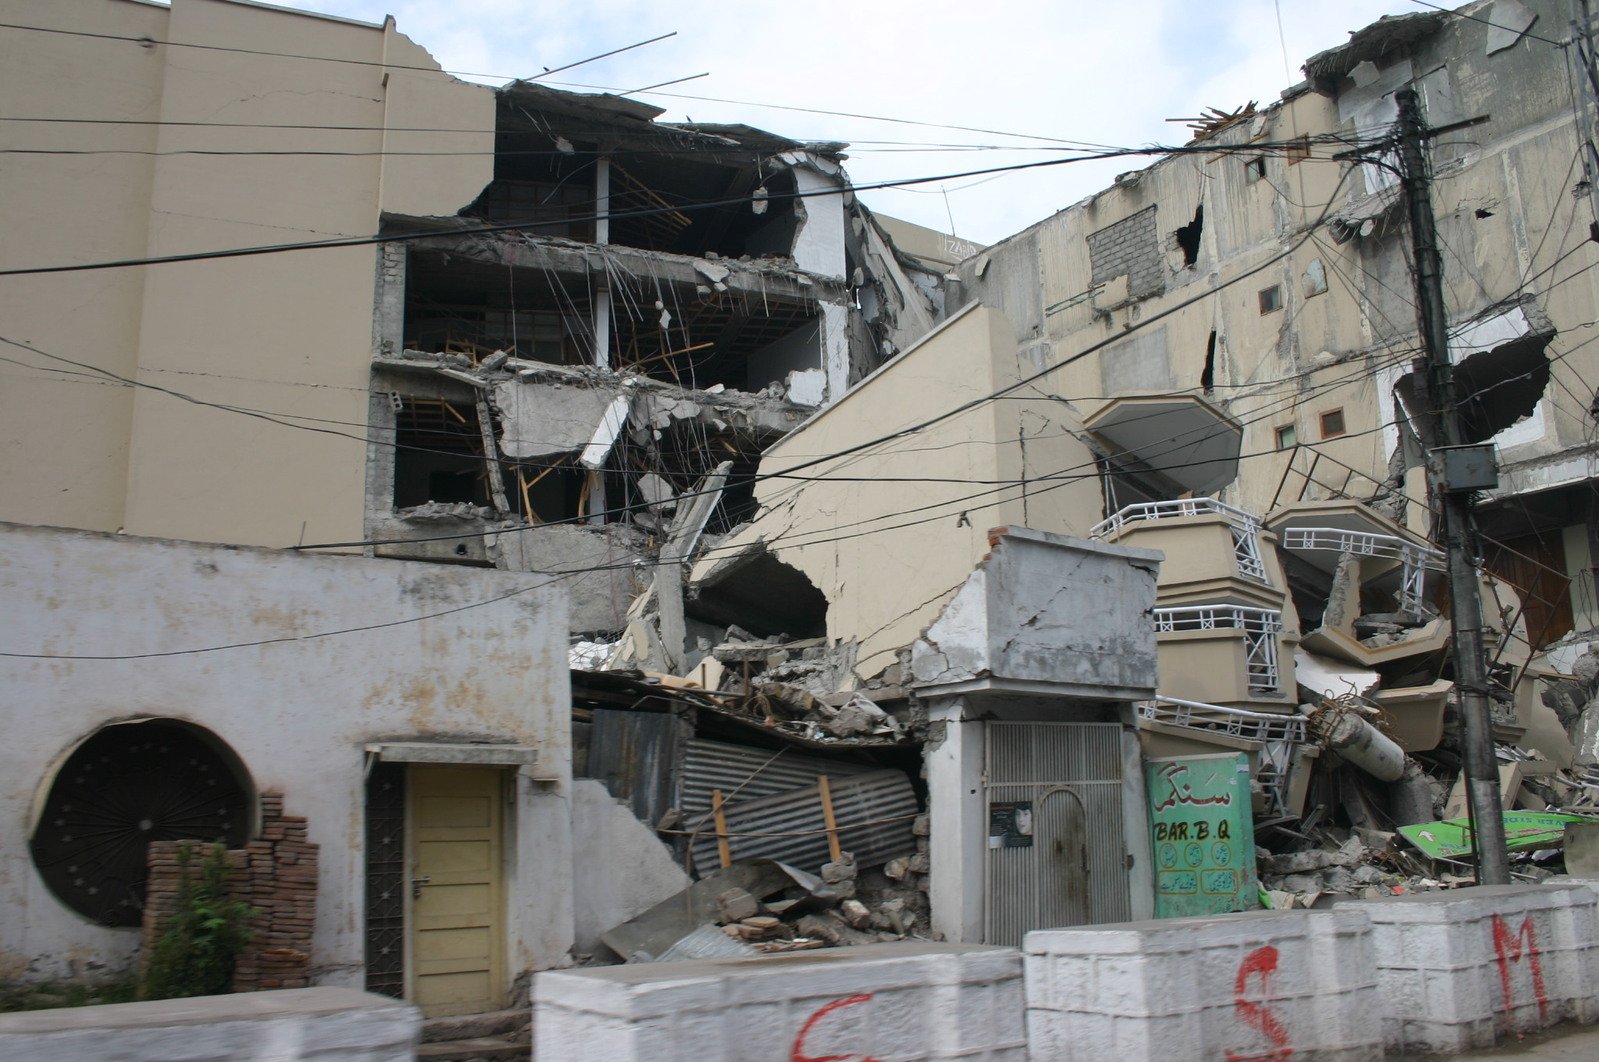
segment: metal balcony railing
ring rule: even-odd
[[[1226,734],[1240,739],[1260,742],[1279,741],[1298,743],[1305,741],[1305,720],[1303,716],[1254,711],[1227,706],[1215,705],[1158,695],[1154,701],[1142,702],[1137,711],[1144,718],[1175,726]]]
[[[1422,546],[1397,537],[1368,532],[1322,527],[1285,529],[1281,540],[1283,548],[1290,550],[1318,550],[1401,561],[1402,568],[1399,602],[1402,611],[1421,612],[1425,598],[1425,570],[1430,569],[1441,571],[1445,569],[1445,556],[1441,551]]]
[[[1090,537],[1099,538],[1119,532],[1132,523],[1208,515],[1218,515],[1226,518],[1232,531],[1236,563],[1241,576],[1269,584],[1259,545],[1260,523],[1254,515],[1211,498],[1190,498],[1128,505],[1090,529]]]
[[[1183,631],[1241,629],[1245,637],[1247,684],[1251,691],[1276,692],[1279,681],[1279,671],[1276,635],[1282,631],[1281,611],[1234,605],[1199,605],[1153,609],[1156,634]]]
[[[1294,746],[1305,741],[1305,719],[1301,716],[1259,712],[1157,695],[1156,700],[1139,704],[1138,713],[1144,719],[1203,732],[1226,734],[1240,739],[1258,742],[1260,746],[1255,780],[1260,786],[1269,808],[1276,814],[1287,814],[1289,776],[1292,767]]]

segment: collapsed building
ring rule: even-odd
[[[1146,917],[1169,879],[1150,817],[1194,792],[1146,771],[1152,761],[1239,754],[1265,861],[1240,834],[1209,910],[1251,905],[1256,874],[1282,898],[1449,879],[1460,850],[1421,860],[1395,827],[1451,817],[1457,726],[1410,358],[1416,344],[1398,193],[1382,167],[1332,156],[1393,119],[1393,88],[1418,83],[1434,126],[1487,114],[1470,138],[1433,144],[1456,360],[1473,438],[1498,447],[1500,486],[1483,492],[1484,588],[1507,803],[1583,807],[1599,728],[1584,634],[1594,629],[1590,323],[1578,161],[1587,120],[1559,108],[1560,62],[1527,28],[1560,16],[1551,3],[1473,5],[1493,23],[1434,12],[1381,21],[1313,60],[1280,101],[1200,121],[1192,145],[988,249],[880,223],[852,195],[840,143],[801,143],[745,126],[665,123],[644,103],[515,82],[498,91],[451,80],[397,30],[226,0],[114,1],[116,41],[63,38],[40,77],[7,79],[8,97],[43,114],[104,99],[76,47],[131,86],[127,153],[72,172],[83,210],[58,226],[62,159],[18,155],[6,264],[51,247],[63,261],[174,256],[248,244],[376,232],[379,243],[9,282],[0,299],[36,354],[0,394],[7,518],[21,523],[268,547],[304,546],[487,569],[463,581],[508,597],[544,575],[564,592],[519,644],[486,622],[449,636],[495,642],[494,680],[441,686],[426,671],[485,666],[462,646],[398,639],[393,679],[366,684],[324,659],[317,671],[351,681],[304,718],[323,739],[314,768],[276,765],[260,699],[230,696],[223,667],[173,705],[142,684],[138,723],[199,729],[244,793],[278,783],[291,810],[314,784],[338,789],[339,815],[310,815],[309,842],[341,851],[301,965],[306,976],[415,998],[419,969],[405,960],[434,887],[405,870],[425,803],[474,768],[477,799],[514,786],[493,895],[541,894],[513,932],[490,920],[472,990],[425,1002],[431,1012],[499,1006],[527,973],[582,956],[609,962],[917,936],[1014,944],[1027,929]],[[133,734],[114,683],[90,674],[74,710],[50,715],[46,777],[15,775],[12,823],[32,840],[60,764]],[[6,976],[82,940],[119,963],[135,943],[77,927],[14,852],[31,934],[8,919]],[[314,82],[279,58],[213,50],[296,32],[355,62]],[[334,117],[355,130],[341,155],[252,154],[261,125],[316,131]],[[351,601],[427,619],[438,573]],[[217,551],[173,546],[186,568],[160,598],[175,615],[190,577],[206,583]],[[240,642],[306,638],[276,610],[253,605]],[[544,659],[559,615],[574,639],[570,699]],[[27,554],[140,551],[29,530]],[[60,28],[107,31],[98,7],[52,4]],[[522,658],[539,660],[537,688],[505,690]],[[87,361],[111,374],[91,388],[58,359]],[[306,584],[336,604],[343,567]],[[530,868],[547,844],[571,874]],[[250,843],[241,807],[227,843]],[[238,92],[241,78],[297,91]]]
[[[636,591],[632,570],[665,542],[681,495],[689,497],[725,461],[719,502],[703,521],[709,534],[725,531],[752,513],[750,479],[762,451],[926,329],[941,304],[934,273],[897,253],[847,186],[841,144],[803,144],[748,127],[657,123],[661,109],[627,99],[578,95],[517,81],[496,94],[495,174],[476,201],[451,220],[385,215],[385,232],[435,234],[386,244],[378,293],[366,531],[383,555],[494,564],[512,570],[573,573],[574,632],[615,631]]]
[[[396,28],[235,0],[70,0],[5,30],[27,60],[3,71],[5,97],[37,122],[7,128],[6,266],[7,382],[0,395],[5,535],[40,570],[16,574],[18,640],[51,639],[35,656],[82,656],[81,638],[47,619],[40,556],[129,582],[141,556],[181,556],[152,620],[115,594],[74,598],[73,619],[142,631],[195,667],[164,674],[167,698],[92,674],[68,711],[32,662],[6,666],[17,709],[47,719],[8,790],[8,833],[35,843],[7,848],[10,912],[0,938],[0,978],[24,980],[121,973],[134,961],[145,897],[144,834],[222,842],[239,852],[289,830],[294,852],[340,853],[289,873],[322,902],[295,901],[292,980],[360,985],[419,1000],[430,1013],[496,1009],[582,941],[660,898],[640,892],[682,874],[669,860],[642,875],[636,821],[590,779],[573,779],[565,659],[548,654],[548,632],[614,634],[661,557],[685,557],[750,514],[753,470],[763,451],[926,331],[941,309],[941,262],[900,254],[848,184],[843,143],[802,143],[747,126],[659,123],[660,109],[622,97],[561,92],[527,80],[495,89],[456,80]],[[211,626],[270,646],[360,626],[345,610],[370,608],[380,629],[423,632],[434,610],[516,608],[537,587],[539,622],[444,630],[392,652],[394,668],[306,666],[322,688],[274,714],[318,755],[296,755],[254,698],[226,692],[229,674],[267,694],[273,683],[252,678],[177,614],[186,595],[239,610]],[[451,932],[428,913],[462,891],[413,866],[427,821],[452,785],[490,807],[504,831],[473,888],[498,899],[472,914],[469,958],[422,955]],[[64,786],[94,783],[75,768],[104,755],[123,765],[118,821],[135,857],[101,882],[83,872]],[[225,826],[142,814],[175,777],[153,739],[175,733],[230,791]],[[365,554],[333,567],[247,559],[233,579],[213,578],[238,546]],[[89,144],[80,117],[109,111],[122,119]],[[494,674],[478,682],[456,656],[483,639],[472,658]],[[113,261],[147,265],[53,273],[48,267]],[[618,835],[614,847],[567,844],[573,836]],[[268,603],[295,585],[294,607]]]
[[[1257,869],[1278,903],[1467,880],[1470,845],[1428,850],[1404,829],[1463,816],[1459,732],[1435,515],[1423,458],[1430,420],[1413,384],[1417,332],[1402,196],[1377,153],[1345,155],[1388,131],[1400,86],[1418,87],[1433,127],[1473,119],[1471,138],[1441,138],[1431,145],[1456,376],[1467,441],[1494,445],[1498,482],[1479,493],[1481,595],[1505,806],[1511,815],[1591,809],[1598,752],[1587,642],[1596,621],[1593,557],[1593,355],[1582,333],[1599,314],[1584,273],[1592,210],[1579,164],[1591,119],[1563,105],[1564,59],[1528,29],[1564,18],[1552,5],[1490,4],[1381,20],[1305,64],[1307,79],[1274,102],[1196,120],[1189,146],[953,266],[938,327],[764,454],[753,522],[705,549],[687,574],[684,623],[642,599],[609,663],[670,672],[791,731],[844,741],[862,700],[887,714],[921,749],[930,820],[931,927],[951,939],[1005,942],[1016,925],[1064,925],[1125,916],[1180,874],[1146,832],[1151,806],[1133,785],[1109,819],[1087,797],[1096,784],[1141,781],[1140,762],[1242,754],[1264,859]],[[1052,702],[1084,655],[1069,623],[1044,625],[1061,640],[1046,668],[1019,686],[983,651],[984,615],[969,604],[1021,589],[991,572],[1000,545],[1017,528],[1134,551],[1120,563],[1158,572],[1146,615],[1106,614],[1103,636],[1134,658],[1140,627],[1153,635],[1159,678],[1151,694],[1111,681]],[[1044,773],[1077,809],[1047,824],[1049,842],[1080,855],[1019,890],[995,866],[993,825],[1011,803],[1002,771],[1007,725],[1110,726],[1135,753],[1093,775],[1067,756]],[[1090,609],[1105,608],[1106,590],[1067,563],[1038,577]],[[1245,888],[1205,910],[1258,903]],[[1550,873],[1518,856],[1518,875]]]

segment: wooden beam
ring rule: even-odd
[[[827,832],[830,860],[835,863],[842,862],[842,853],[828,776],[822,775],[817,778],[822,809]]]
[[[712,793],[712,804],[717,838],[718,854],[721,867],[725,869],[731,867],[732,861],[722,793],[720,789],[714,789]]]

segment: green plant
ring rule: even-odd
[[[179,882],[172,919],[152,948],[140,992],[141,999],[159,999],[231,993],[235,956],[254,934],[247,924],[257,911],[243,902],[231,900],[226,880],[228,870],[225,847],[219,843],[208,847],[197,880],[190,873],[193,847],[185,843],[177,851]]]

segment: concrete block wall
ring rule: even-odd
[[[415,1007],[400,1001],[345,988],[312,988],[112,1005],[0,1014],[0,1059],[25,1059],[35,1062],[231,1062],[269,1059],[273,1062],[414,1062],[421,1031],[421,1016]]]
[[[1381,1059],[1380,1027],[1370,1019],[1378,1007],[1368,922],[1365,914],[1343,908],[1324,911],[1255,912],[1211,917],[1157,920],[1028,933],[1024,941],[1027,1031],[1032,1058],[1053,1060],[1247,1058]]]
[[[1569,1021],[1592,1022],[1599,1018],[1599,913],[1594,892],[1581,884],[1528,886],[1492,886],[1357,902],[1342,906],[1364,913],[1371,921],[1384,1040],[1390,1051],[1447,1053],[1491,1045],[1498,1039]]]
[[[1089,235],[1088,241],[1093,284],[1109,282],[1122,275],[1128,275],[1128,294],[1134,299],[1162,293],[1165,289],[1162,244],[1158,233],[1156,207],[1152,205]]]
[[[539,973],[533,984],[535,1058],[547,1062],[786,1062],[840,1058],[919,1062],[948,1059],[1023,1060],[1028,1056],[1024,1030],[1021,956],[1015,949],[906,943],[736,959],[659,963]]]

